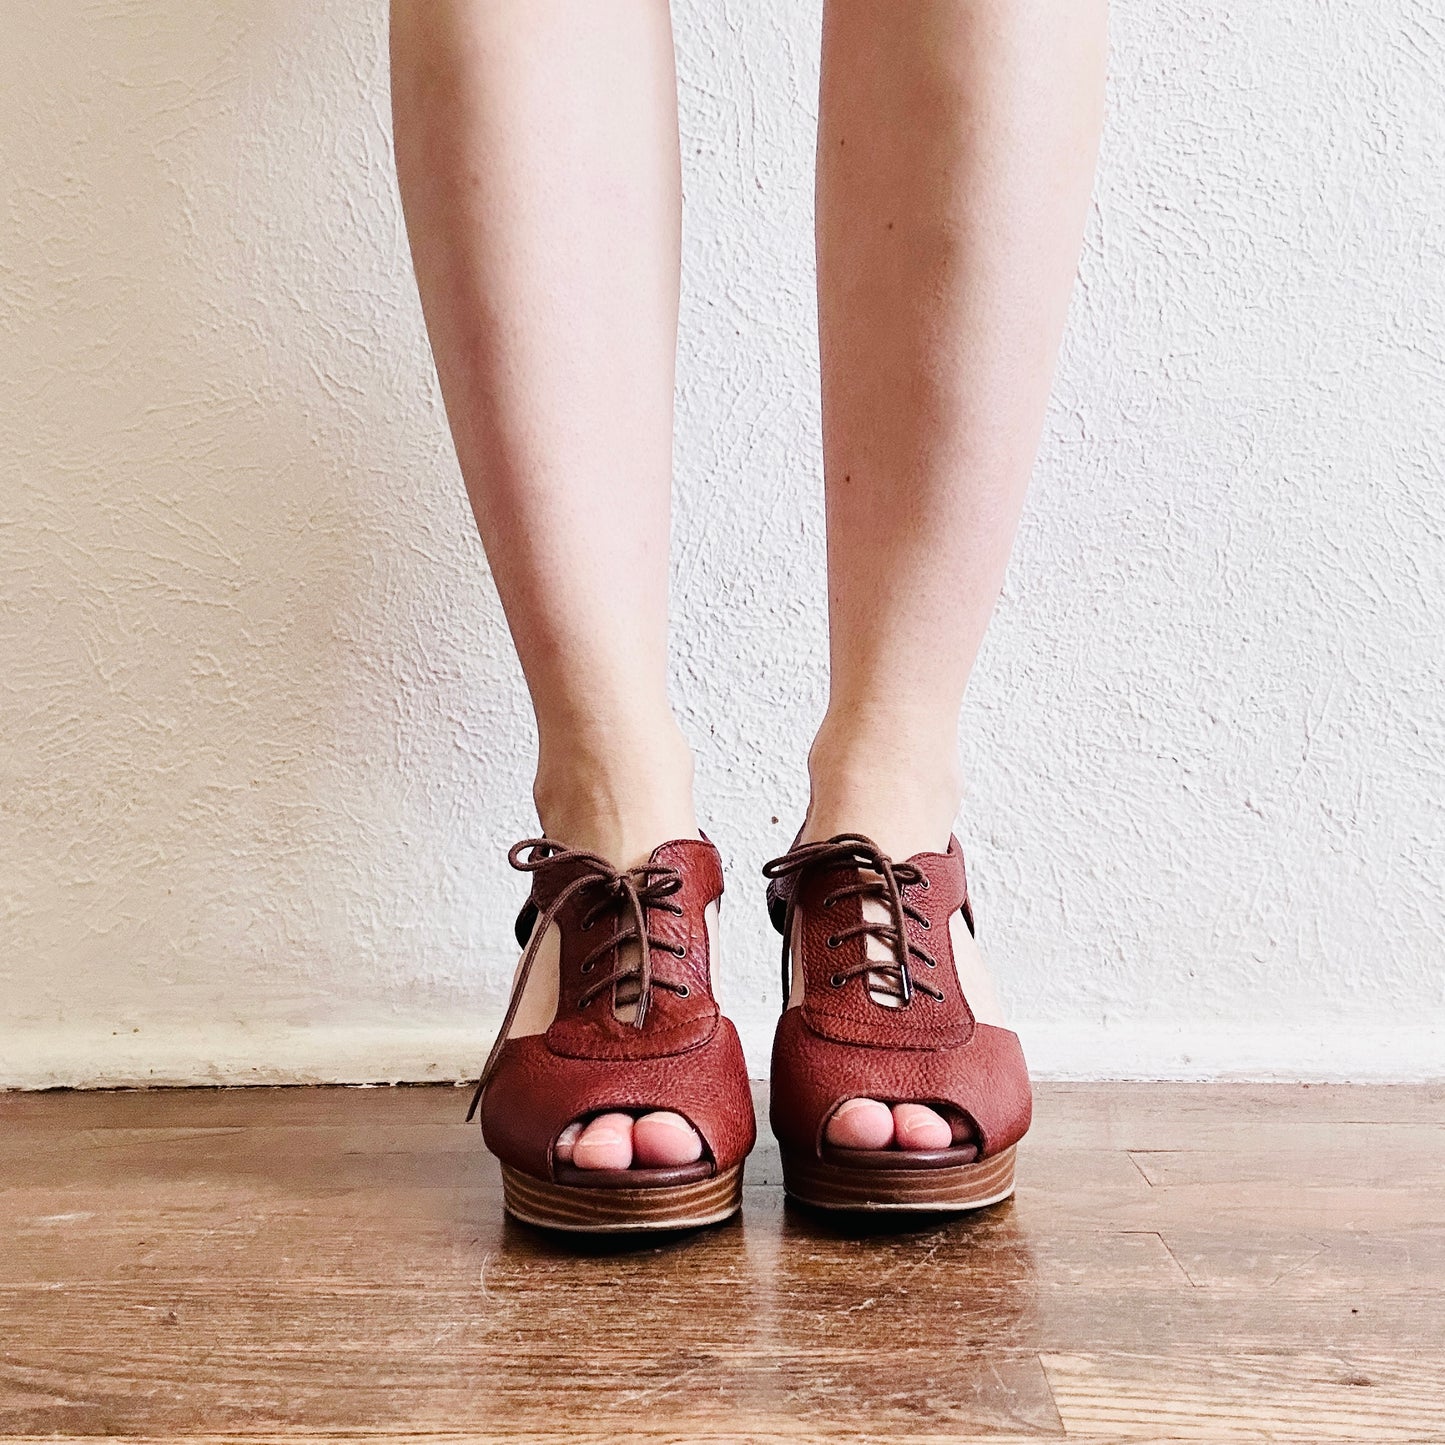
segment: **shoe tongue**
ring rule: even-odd
[[[637,1006],[641,993],[640,975],[621,979],[614,985],[612,1003],[614,1016],[619,1022],[632,1023],[636,1016]]]
[[[898,961],[893,951],[879,938],[870,933],[865,939],[865,959],[885,965],[888,971],[870,970],[864,978],[870,998],[882,1007],[897,1008],[902,1004],[896,993],[898,985],[896,979]],[[889,925],[893,922],[891,911],[882,898],[865,897],[860,900],[862,918],[865,922]],[[862,875],[880,876],[868,869],[859,869]]]
[[[532,900],[540,910],[546,910],[558,895],[584,875],[597,873],[585,858],[562,855],[548,862],[547,866],[532,874]]]

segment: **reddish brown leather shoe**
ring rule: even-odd
[[[974,929],[962,852],[953,837],[946,853],[923,852],[896,864],[865,836],[843,835],[800,846],[767,864],[769,914],[783,936],[783,988],[789,1001],[777,1028],[772,1059],[771,1124],[781,1146],[785,1187],[796,1199],[832,1209],[967,1210],[997,1202],[1013,1192],[1015,1146],[1030,1126],[1031,1090],[1019,1039],[1008,1029],[977,1021],[960,985],[949,921],[957,915],[970,948]],[[854,1097],[927,1104],[951,1120],[960,1143],[942,1150],[844,1149],[827,1144],[824,1131],[835,1109]]]
[[[620,871],[597,855],[538,838],[519,842],[508,854],[513,867],[532,874],[532,892],[517,921],[517,938],[524,948],[507,1013],[472,1101],[469,1120],[480,1105],[483,1137],[502,1165],[506,1208],[522,1220],[558,1229],[597,1232],[694,1227],[732,1215],[741,1203],[742,1164],[755,1139],[755,1122],[744,1057],[734,1028],[711,995],[709,910],[724,890],[717,848],[703,838],[662,843],[640,867]],[[704,1142],[704,1156],[695,1163],[669,1168],[588,1171],[561,1163],[555,1153],[557,1137],[568,1124],[612,1111],[672,1110],[686,1118]],[[555,924],[557,969],[533,969]]]

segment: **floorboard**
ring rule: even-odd
[[[743,1219],[697,1236],[623,1245],[552,1240],[502,1215],[498,1171],[463,1118],[466,1094],[447,1088],[226,1090],[0,1095],[0,1441],[424,1442],[921,1441],[1264,1441],[1445,1442],[1445,1088],[1136,1085],[1042,1086],[1013,1201],[967,1219],[862,1228],[784,1205],[776,1151],[764,1142],[750,1161]]]

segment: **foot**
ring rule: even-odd
[[[663,744],[653,749],[654,772],[644,793],[651,807],[639,811],[636,792],[629,795],[630,806],[624,810],[582,795],[576,785],[551,790],[540,776],[535,792],[540,816],[546,821],[548,836],[566,838],[572,846],[604,856],[620,868],[644,865],[656,838],[688,838],[700,836],[691,800],[692,761],[685,742],[677,735],[674,748]],[[663,1168],[691,1164],[702,1156],[704,1143],[684,1117],[671,1111],[651,1111],[634,1116],[623,1112],[610,1112],[568,1125],[557,1138],[553,1153],[559,1162],[583,1169]],[[639,953],[633,944],[620,955],[631,964]],[[671,786],[658,786],[659,758],[667,762],[660,770]]]
[[[587,1122],[577,1121],[567,1126],[558,1137],[553,1151],[558,1161],[580,1169],[618,1170],[632,1168],[666,1168],[694,1163],[703,1156],[703,1140],[681,1115],[668,1111],[651,1111],[636,1117],[620,1112],[604,1113]]]
[[[825,1140],[837,1148],[937,1150],[972,1141],[972,1131],[962,1122],[956,1128],[932,1108],[916,1103],[887,1104],[868,1098],[855,1097],[844,1102],[831,1117],[825,1129]]]
[[[510,853],[514,866],[533,875],[533,890],[517,926],[524,952],[514,980],[512,1001],[473,1102],[482,1109],[484,1136],[505,1164],[542,1179],[558,1164],[581,1171],[667,1171],[708,1160],[722,1171],[752,1145],[753,1123],[745,1070],[734,1032],[719,1017],[709,982],[714,909],[723,884],[717,850],[704,839],[682,837],[658,846],[640,862],[623,869],[601,854],[540,839],[523,840]],[[637,1095],[642,1078],[673,1051],[689,1061],[677,1068],[675,1108],[629,1108],[621,1099]],[[535,1099],[538,1082],[546,1086],[554,1052],[567,1082]],[[518,1119],[546,1121],[551,1127],[526,1135]]]
[[[889,1102],[865,1096],[847,1098],[833,1113],[824,1127],[824,1140],[834,1148],[874,1150],[887,1149],[934,1151],[978,1142],[972,1124],[965,1119],[947,1117],[927,1104],[913,1101]],[[848,978],[842,986],[855,990],[861,988],[880,1009],[898,1008],[897,980],[897,950],[890,940],[892,913],[882,897],[864,896],[853,906],[861,908],[858,923],[876,925],[876,930],[859,938],[865,962],[877,962],[881,968]],[[931,920],[945,924],[961,988],[978,1022],[1002,1024],[1002,1011],[967,924],[960,918]],[[802,835],[801,843],[818,842],[819,824],[811,817]],[[881,874],[863,867],[854,876],[859,883],[882,883]],[[934,965],[919,968],[916,958],[909,965],[927,980]],[[802,971],[795,958],[794,999],[795,1004]],[[912,904],[922,907],[922,897],[914,893]]]

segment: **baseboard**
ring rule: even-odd
[[[0,1089],[359,1083],[444,1082],[474,1078],[492,1035],[486,1024],[461,1028],[398,1024],[382,1026],[324,1027],[227,1026],[153,1034],[94,1034],[65,1030],[27,1030],[0,1041]],[[1046,1023],[1019,1028],[1035,1078],[1059,1080],[1220,1080],[1405,1083],[1445,1080],[1445,1028],[1426,1024],[1409,1028],[1297,1029],[1182,1028],[1126,1021],[1087,1028]],[[749,1061],[755,1075],[766,1074],[767,1039],[750,1040]]]
[[[1342,1029],[1339,1024],[1232,1027],[1222,1024],[1189,1028],[1141,1021],[1122,1021],[1089,1028],[1048,1023],[1020,1028],[1032,1072],[1041,1079],[1080,1081],[1215,1081],[1377,1083],[1424,1083],[1445,1081],[1445,1023],[1414,1023],[1409,1026],[1371,1025]]]
[[[361,1083],[442,1082],[475,1078],[491,1039],[486,1027],[426,1027],[409,1025],[333,1027],[217,1026],[203,1031],[97,1036],[68,1031],[28,1032],[0,1041],[0,1088],[16,1089]]]

